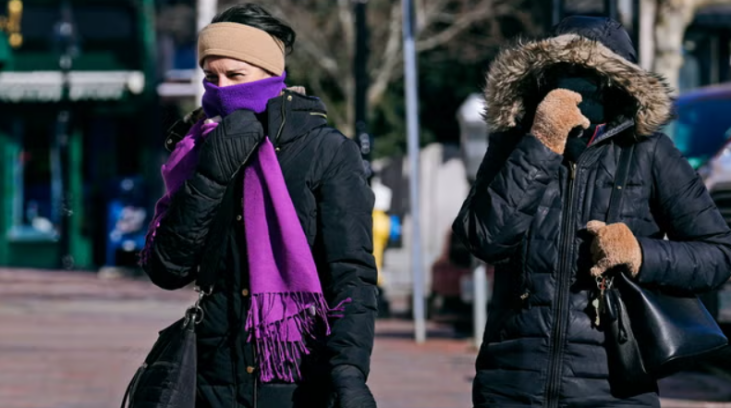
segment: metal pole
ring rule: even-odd
[[[70,191],[69,140],[71,115],[70,102],[70,93],[71,89],[69,76],[73,66],[73,59],[76,53],[76,47],[75,40],[76,36],[70,1],[63,1],[60,6],[61,20],[56,24],[55,33],[59,54],[59,67],[62,77],[60,104],[51,152],[52,176],[51,186],[53,195],[53,214],[59,230],[59,252],[58,267],[68,269],[73,267],[70,244],[70,221],[73,198]]]
[[[426,339],[424,281],[422,264],[421,245],[419,187],[419,149],[418,93],[416,55],[414,39],[414,17],[412,0],[402,0],[403,12],[403,36],[404,42],[403,46],[405,67],[405,90],[407,117],[408,147],[408,153],[410,164],[410,193],[412,228],[411,235],[412,268],[413,284],[413,310],[415,325],[415,339],[417,343],[423,343]]]
[[[355,136],[360,148],[364,166],[368,179],[372,176],[371,164],[372,138],[368,131],[367,124],[367,97],[369,84],[368,69],[368,36],[367,15],[366,11],[368,0],[354,0],[355,30],[355,55],[353,67],[353,71],[355,83]]]
[[[479,263],[473,270],[473,278],[474,290],[473,305],[474,343],[478,349],[481,345],[487,320],[487,288],[486,269],[484,263]]]
[[[631,37],[634,45],[637,51],[638,59],[641,63],[642,55],[640,42],[641,34],[641,30],[640,23],[641,19],[640,10],[640,4],[641,0],[632,0],[631,11],[631,27],[632,25]]]
[[[558,24],[561,20],[563,16],[563,0],[552,0],[552,23],[554,26]]]
[[[209,24],[215,16],[217,12],[218,3],[217,0],[197,0],[197,32],[199,32]],[[195,71],[194,79],[196,90],[196,97],[195,102],[198,106],[201,102],[204,91],[203,83],[204,77],[203,71],[198,67]]]
[[[617,0],[605,0],[604,3],[604,9],[606,16],[614,20],[619,20],[619,16],[618,9]]]

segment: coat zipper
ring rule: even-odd
[[[284,96],[283,95],[282,107],[281,109],[282,121],[275,137],[274,142],[275,147],[277,146],[280,138],[283,131],[284,126],[286,122],[286,112]],[[258,371],[254,374],[253,395],[253,408],[258,408],[258,388],[259,384]],[[255,366],[259,364],[256,360],[256,352],[254,352],[254,362]]]
[[[577,164],[570,161],[569,166],[570,173],[567,186],[568,198],[564,206],[563,228],[560,252],[560,263],[558,273],[558,295],[557,304],[554,308],[554,320],[549,365],[549,379],[547,388],[545,406],[551,408],[558,407],[558,400],[560,389],[563,349],[565,337],[566,320],[564,311],[568,298],[568,286],[570,275],[571,251],[574,235],[572,231],[574,214],[574,197],[575,181],[577,173]]]
[[[573,231],[575,180],[578,175],[578,163],[569,162],[570,173],[567,187],[568,193],[568,199],[565,204],[560,252],[560,262],[558,274],[558,307],[554,308],[554,321],[548,373],[549,377],[545,397],[544,406],[551,408],[557,408],[559,401],[563,352],[563,344],[565,339],[566,321],[564,310],[569,298],[568,293],[571,275],[568,271],[571,267],[571,258],[574,235]],[[587,147],[587,151],[603,141],[615,136],[633,125],[635,122],[626,122],[605,132],[599,139],[594,141]],[[582,156],[587,155],[585,150]],[[578,162],[582,162],[580,157]]]
[[[284,125],[286,121],[286,110],[284,106],[284,102],[283,100],[281,112],[282,116],[282,123],[281,123],[275,138],[275,145],[277,144],[280,137],[283,131]],[[253,396],[253,404],[254,408],[258,408],[258,376],[254,375]],[[257,149],[256,148],[251,150],[244,160],[240,167],[237,170],[232,177],[232,180],[236,178],[238,174],[244,167],[248,163],[250,158]],[[238,389],[239,385],[237,379],[236,383],[235,392],[238,393]],[[234,402],[234,407],[238,406],[238,402]]]
[[[253,408],[258,408],[258,373],[254,376],[253,395]]]
[[[282,121],[275,137],[274,142],[275,147],[279,147],[279,140],[286,122],[286,109],[285,107],[286,99],[284,95],[282,96],[281,113],[282,117]]]
[[[274,145],[277,149],[279,145],[279,139],[282,135],[282,131],[284,131],[284,124],[287,123],[287,110],[284,105],[285,101],[284,95],[282,95],[282,122],[279,126],[279,129],[277,130],[277,134],[274,138]],[[254,408],[259,408],[259,375],[258,370],[254,375]],[[254,353],[254,365],[257,366],[259,361],[256,361],[256,350]],[[256,347],[253,344],[252,347]]]

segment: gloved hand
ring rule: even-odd
[[[254,112],[246,110],[237,110],[228,115],[205,137],[205,141],[201,147],[197,169],[203,175],[222,185],[227,185],[234,176],[241,165],[250,157],[264,137],[263,129]]]
[[[339,408],[377,408],[375,400],[366,383],[364,374],[357,367],[346,365],[335,367],[331,374],[331,378],[336,394],[336,402],[335,406]]]
[[[545,145],[553,151],[559,154],[563,154],[568,136],[572,129],[580,125],[585,130],[590,126],[590,122],[581,112],[577,105],[582,101],[582,96],[575,92],[564,89],[555,89],[548,93],[542,102],[538,105],[531,130],[531,133]]]
[[[595,265],[591,270],[592,276],[597,277],[601,276],[611,269],[617,266],[626,266],[633,278],[639,273],[642,262],[642,253],[640,245],[631,230],[623,223],[617,223],[608,225],[601,221],[590,221],[587,225],[587,230],[595,236],[591,246],[591,251]]]

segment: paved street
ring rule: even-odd
[[[127,382],[155,339],[156,331],[178,318],[193,297],[191,291],[165,292],[143,282],[98,279],[96,275],[0,269],[0,408],[117,408]],[[411,327],[408,322],[390,320],[378,322],[378,336],[370,384],[382,408],[447,408],[470,407],[470,384],[473,371],[474,351],[465,340],[454,339],[448,329],[430,326],[430,340],[424,346],[415,346],[410,339]],[[685,374],[662,383],[662,395],[673,398],[663,401],[663,408],[707,407],[712,408],[731,408],[731,391],[731,379],[701,374]],[[704,403],[710,398],[717,403]]]

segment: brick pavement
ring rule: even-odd
[[[154,340],[157,330],[179,317],[194,296],[190,291],[167,292],[153,287],[148,283],[122,280],[99,280],[92,274],[0,269],[0,408],[117,408],[127,382]],[[470,406],[470,384],[473,372],[474,351],[466,341],[453,339],[450,330],[430,325],[429,340],[425,345],[416,346],[411,340],[411,324],[401,321],[380,321],[377,328],[378,336],[374,352],[370,384],[381,408],[453,408]],[[705,403],[681,399],[712,397],[715,401],[731,400],[731,382],[720,378],[695,374],[671,379],[662,384],[663,392],[677,399],[663,401],[663,408],[731,408],[731,403]]]

